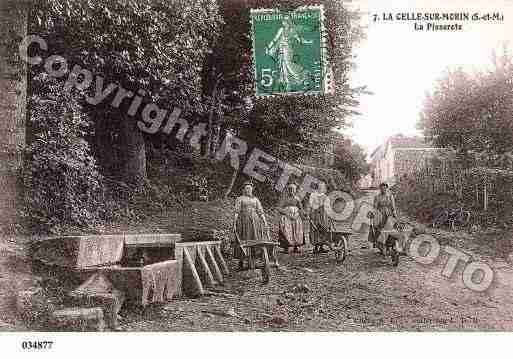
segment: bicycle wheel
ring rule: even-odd
[[[470,221],[470,212],[466,211],[460,211],[456,216],[452,222],[452,229],[455,230],[459,227],[464,227],[468,225]]]
[[[395,267],[397,267],[399,263],[399,257],[398,244],[397,240],[394,240],[394,243],[390,250],[392,265]]]
[[[448,211],[444,211],[438,215],[435,219],[432,224],[433,228],[436,228],[440,226],[445,224],[448,221],[449,217]]]
[[[463,211],[461,215],[461,224],[462,226],[466,226],[470,223],[470,219],[471,215],[469,211]]]

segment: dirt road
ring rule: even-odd
[[[208,297],[176,300],[164,306],[149,308],[143,311],[126,310],[120,323],[124,330],[137,331],[340,331],[408,330],[412,331],[447,330],[513,330],[513,306],[511,299],[513,284],[513,266],[505,261],[490,254],[464,236],[447,232],[437,233],[437,237],[443,245],[448,244],[467,253],[475,260],[482,260],[489,264],[495,272],[494,284],[487,291],[480,293],[465,288],[462,279],[463,265],[458,266],[452,277],[447,279],[440,274],[449,256],[442,256],[432,265],[422,265],[407,256],[401,258],[399,266],[394,267],[366,242],[366,232],[352,235],[349,245],[351,252],[344,264],[337,265],[332,254],[316,255],[305,253],[294,256],[280,255],[282,269],[274,273],[271,283],[263,286],[259,279],[244,273],[235,272],[222,289],[234,297]],[[371,201],[370,195],[361,200]]]

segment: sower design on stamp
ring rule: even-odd
[[[253,51],[253,58],[255,70],[255,85],[256,95],[260,97],[281,94],[322,94],[326,92],[326,65],[323,41],[323,9],[321,6],[303,7],[290,12],[281,11],[276,9],[251,9]]]

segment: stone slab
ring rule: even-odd
[[[98,307],[90,308],[71,307],[55,311],[51,314],[50,324],[57,329],[76,331],[104,331],[105,327],[103,312],[102,308]]]
[[[116,263],[120,261],[123,255],[124,239],[124,235],[105,235],[95,236],[68,236],[51,238],[39,241],[35,245],[34,254],[34,258],[41,261],[46,264],[60,266],[68,268],[79,269]]]
[[[125,293],[115,288],[111,282],[102,273],[94,273],[89,279],[80,286],[68,294],[75,305],[82,307],[100,307],[103,309],[104,319],[108,327],[112,329],[117,329],[118,325],[118,314],[125,300]]]
[[[124,240],[125,246],[130,247],[146,248],[165,247],[173,247],[176,242],[181,242],[182,238],[181,234],[126,234]]]
[[[144,306],[151,303],[157,303],[166,302],[172,299],[176,294],[179,283],[178,276],[178,261],[174,260],[170,260],[139,267],[124,267],[117,265],[102,267],[98,269],[113,285],[117,289],[125,293],[127,301],[131,303]]]

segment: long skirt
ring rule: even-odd
[[[374,242],[378,241],[384,245],[387,236],[383,235],[382,234],[383,229],[388,226],[386,224],[394,218],[391,215],[385,211],[378,211],[377,215],[373,220],[373,224],[370,228],[369,232],[369,236],[368,238],[370,242]],[[392,228],[391,224],[387,224],[389,225],[391,230]]]
[[[329,219],[324,208],[321,207],[311,212],[310,219],[313,225],[310,225],[310,243],[315,246],[323,244],[325,240],[325,234],[330,231],[330,226]]]
[[[304,245],[304,240],[303,225],[301,217],[299,215],[299,209],[296,207],[286,207],[287,215],[283,214],[280,219],[279,230],[279,243],[282,248],[295,247]]]
[[[266,241],[266,236],[265,227],[263,222],[261,218],[255,210],[241,212],[237,218],[236,227],[237,234],[242,244],[249,241]],[[234,246],[234,257],[239,259],[243,259],[243,254],[238,246]]]

